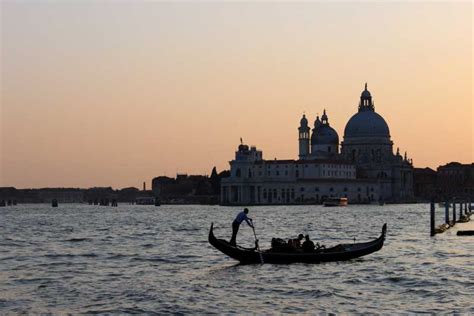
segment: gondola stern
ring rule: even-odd
[[[211,227],[210,227],[208,240],[211,245],[212,246],[219,251],[233,259],[234,259],[241,262],[242,263],[255,263],[255,260],[250,260],[244,256],[242,254],[242,250],[241,250],[234,246],[232,246],[227,242],[225,240],[216,238],[213,232],[213,223],[211,223]]]
[[[208,239],[211,244],[213,244],[213,241],[217,240],[216,239],[216,238],[213,233],[213,223],[212,221],[211,226],[209,232]]]

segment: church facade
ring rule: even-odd
[[[398,202],[413,200],[413,170],[412,161],[408,159],[406,153],[403,158],[398,150],[394,153],[389,128],[383,117],[376,113],[371,94],[367,89],[367,83],[361,95],[358,110],[349,120],[344,131],[343,141],[339,142],[338,133],[331,127],[325,109],[321,118],[316,118],[312,130],[305,115],[301,118],[298,133],[299,151],[297,160],[264,160],[262,151],[244,144],[239,145],[234,160],[230,161],[230,177],[222,179],[220,202],[224,205],[294,204],[319,204],[329,197],[347,197],[350,203],[370,203],[375,201]]]

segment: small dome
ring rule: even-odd
[[[308,126],[308,121],[303,113],[303,116],[300,121],[300,126],[304,127]]]
[[[383,117],[378,114],[374,111],[360,111],[351,117],[351,118],[346,125],[344,132],[344,138],[361,137],[385,137],[390,138],[389,128],[386,122]]]
[[[320,119],[318,115],[314,123],[314,127],[315,129],[319,128],[322,124]]]
[[[370,91],[366,90],[364,90],[361,94],[361,98],[365,99],[370,98],[371,98],[371,94]]]
[[[367,85],[367,83],[365,83],[365,88],[362,92],[361,95],[361,99],[369,99],[371,98],[371,94],[369,90],[368,92]]]
[[[313,130],[313,134],[311,140],[311,144],[314,145],[327,145],[325,144],[334,145],[338,145],[339,143],[339,138],[337,133],[333,128],[328,125],[320,125],[318,128]]]
[[[242,144],[238,146],[238,150],[241,151],[247,151],[249,150],[249,146],[247,145]]]

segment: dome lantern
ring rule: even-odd
[[[314,129],[315,129],[319,128],[322,124],[321,125],[321,121],[319,117],[320,116],[317,116],[315,121],[314,124]]]
[[[324,108],[323,112],[323,116],[322,114],[321,120],[323,125],[329,125],[328,121],[328,117],[326,113],[326,111]]]
[[[308,125],[308,119],[307,121],[306,117],[304,113],[300,121],[300,127],[307,127]]]
[[[367,83],[365,83],[365,88],[362,92],[360,98],[359,108],[359,112],[362,111],[374,111],[374,105],[370,91],[368,91],[367,87]]]

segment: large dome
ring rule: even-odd
[[[389,128],[386,122],[382,116],[373,111],[360,111],[352,116],[346,125],[344,132],[344,138],[363,137],[385,137],[390,138]]]

